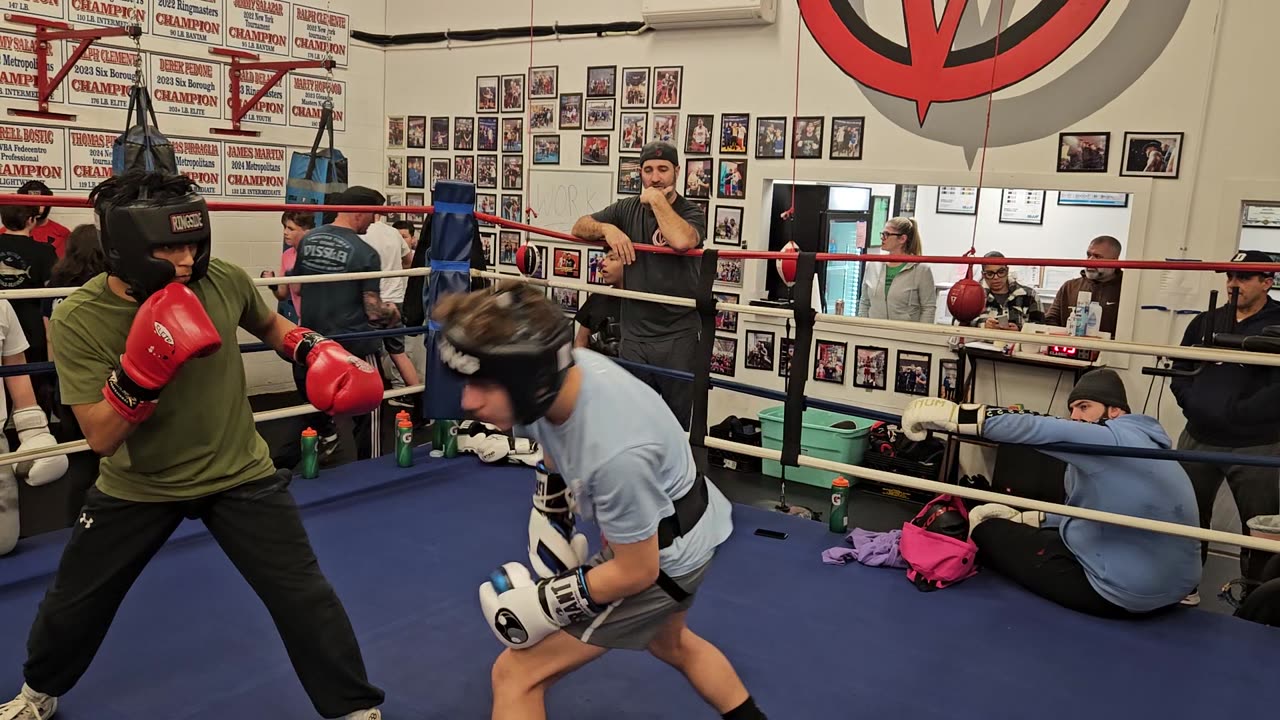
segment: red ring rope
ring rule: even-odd
[[[1131,260],[1098,260],[1031,257],[1027,258],[1000,258],[1000,264],[1014,266],[1045,266],[1052,267],[1198,271],[1203,272],[1280,272],[1280,263],[1232,263],[1222,262]],[[210,212],[313,212],[320,211],[366,213],[374,211],[381,213],[434,213],[434,206],[361,206],[260,203],[210,200],[207,204]],[[841,253],[816,253],[816,261],[899,263],[906,262],[965,265],[973,263],[973,258],[950,256],[862,255]],[[538,234],[552,239],[603,247],[602,241],[589,241],[567,234],[505,219],[493,215],[476,212],[477,220],[512,229]],[[90,208],[88,199],[66,196],[43,196],[0,194],[0,205],[36,205],[32,200],[39,197],[38,206]],[[770,260],[793,259],[796,253],[776,251],[719,250],[719,257],[727,259]],[[636,251],[699,257],[703,252],[697,249],[681,252],[665,247],[639,244],[634,246]]]

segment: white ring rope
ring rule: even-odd
[[[1280,553],[1280,541],[1257,538],[1247,535],[1205,529],[1180,524],[1070,506],[969,488],[811,457],[803,454],[798,457],[799,466],[819,469],[873,481],[940,494],[946,494],[1019,508],[1101,522],[1126,527],[1275,553]],[[774,461],[781,461],[781,451],[723,440],[707,435],[704,442],[707,447]]]

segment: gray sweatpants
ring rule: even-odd
[[[673,370],[692,372],[698,345],[698,335],[693,335],[673,339],[653,340],[640,340],[624,337],[619,346],[619,359],[630,361]],[[693,398],[693,386],[691,382],[628,368],[630,372],[658,392],[686,431],[690,427]]]
[[[1180,462],[1191,479],[1197,500],[1201,527],[1206,529],[1211,526],[1214,504],[1221,484],[1225,480],[1237,506],[1242,531],[1248,533],[1247,521],[1255,516],[1280,514],[1280,468],[1206,463]],[[1207,444],[1199,441],[1183,430],[1178,442],[1179,450],[1270,456],[1280,455],[1280,444],[1232,448]],[[1258,580],[1262,575],[1262,570],[1273,554],[1241,548],[1241,573],[1245,579]],[[1208,543],[1202,543],[1202,562],[1207,557]]]

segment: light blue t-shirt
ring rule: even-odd
[[[1093,588],[1108,601],[1134,612],[1145,612],[1178,603],[1201,582],[1200,542],[1192,539],[1065,516],[1048,515],[1046,526],[1058,525],[1061,538],[1082,565]],[[1066,505],[1198,527],[1199,512],[1191,481],[1176,461],[1049,451],[1042,451],[1069,464],[1065,475]],[[1125,447],[1168,449],[1173,445],[1157,420],[1147,415],[1127,414],[1100,424],[1011,412],[985,419],[982,436],[1000,442],[1034,444],[1069,442]]]
[[[660,520],[674,513],[673,500],[682,497],[693,485],[697,472],[688,438],[667,405],[655,391],[609,359],[588,349],[575,349],[574,358],[583,380],[572,416],[559,426],[544,418],[528,426],[516,426],[516,435],[535,439],[573,491],[580,516],[598,525],[604,538],[612,544],[628,544],[646,540],[657,532]],[[716,549],[732,532],[731,504],[717,488],[708,480],[709,505],[697,525],[660,553],[660,568],[673,578],[688,574],[710,560]]]

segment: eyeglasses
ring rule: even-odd
[[[983,271],[982,274],[984,278],[992,279],[1007,276],[1008,272],[1008,268],[1001,268],[994,271]]]
[[[893,236],[905,236],[905,233],[895,233],[884,231],[880,232],[880,237],[882,240],[888,237]]]

